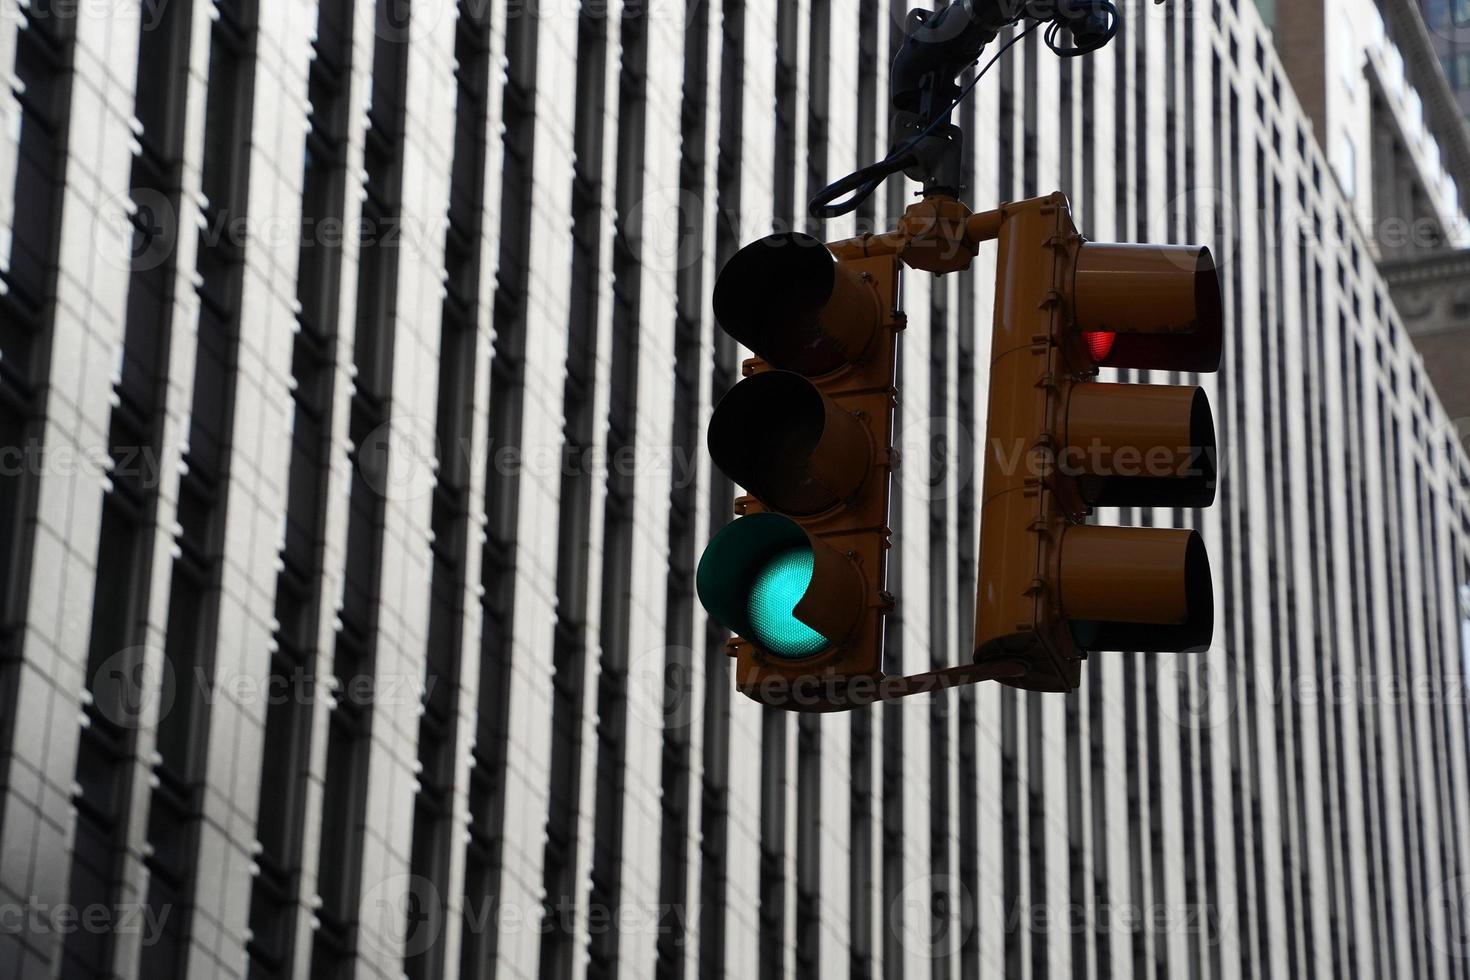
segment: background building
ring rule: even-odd
[[[790,718],[732,696],[723,642],[692,596],[694,562],[734,496],[701,448],[711,403],[738,377],[739,355],[708,312],[713,275],[742,242],[793,225],[833,239],[895,218],[912,188],[896,181],[858,218],[819,227],[803,218],[807,193],[886,147],[886,68],[905,6],[862,0],[581,3],[206,0],[67,6],[0,0],[0,188],[0,847],[0,959],[19,977],[1157,977],[1470,976],[1470,778],[1465,686],[1470,649],[1470,461],[1409,337],[1359,209],[1379,158],[1359,143],[1349,163],[1299,91],[1253,3],[1129,4],[1118,41],[1094,58],[1059,62],[1032,35],[962,108],[976,207],[1063,188],[1094,239],[1211,242],[1227,286],[1226,368],[1210,385],[1225,459],[1220,503],[1201,514],[1104,514],[1113,523],[1194,524],[1207,534],[1218,593],[1216,648],[1203,657],[1096,657],[1076,696],[1024,695],[992,685],[844,716]],[[908,671],[968,656],[993,251],[970,277],[908,277],[891,651]],[[1427,168],[1434,214],[1463,222],[1454,172]]]

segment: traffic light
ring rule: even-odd
[[[1207,397],[1199,387],[1099,383],[1099,367],[1204,372],[1219,370],[1222,318],[1219,281],[1208,248],[1086,243],[1072,223],[1066,198],[1059,194],[1001,208],[976,618],[976,664],[1012,663],[1022,674],[1002,681],[1029,690],[1064,691],[1078,687],[1081,661],[1091,650],[1181,651],[1207,648],[1213,631],[1213,593],[1208,558],[1197,531],[1101,526],[1085,523],[1095,507],[1205,507],[1213,502],[1216,482],[1214,425]]]
[[[707,444],[714,463],[749,494],[735,501],[738,518],[714,536],[697,570],[697,592],[713,619],[732,630],[737,688],[755,699],[789,708],[818,711],[851,706],[845,695],[848,681],[882,677],[883,617],[892,604],[885,590],[898,337],[904,322],[898,303],[899,259],[893,252],[867,257],[861,248],[837,252],[808,235],[781,233],[746,246],[724,267],[714,291],[714,311],[722,329],[758,355],[743,364],[744,379],[719,402],[710,421]]]

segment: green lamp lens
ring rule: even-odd
[[[784,658],[799,659],[814,655],[829,645],[829,640],[795,617],[794,608],[805,594],[812,580],[814,560],[809,547],[795,547],[779,553],[758,573],[751,588],[748,615],[753,634],[751,639],[771,653]]]

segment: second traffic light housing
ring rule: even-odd
[[[1206,394],[1196,386],[1098,383],[1099,367],[1208,373],[1219,368],[1222,329],[1219,281],[1208,248],[1086,243],[1073,224],[1065,196],[1053,196],[1002,207],[982,519],[975,655],[977,663],[1012,662],[1025,673],[1005,683],[1034,690],[1064,691],[1078,687],[1081,662],[1091,650],[1158,652],[1204,649],[1212,637],[1214,601],[1208,560],[1200,534],[1191,530],[1103,527],[1086,523],[1095,507],[1204,507],[1213,503],[1217,479],[1214,424]]]

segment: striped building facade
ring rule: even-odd
[[[839,716],[789,717],[733,695],[723,636],[693,597],[693,567],[735,494],[702,450],[711,404],[738,379],[741,353],[712,322],[713,276],[746,240],[793,227],[833,240],[892,223],[914,188],[895,180],[855,217],[822,225],[804,217],[807,196],[887,148],[886,73],[906,4],[859,0],[0,0],[0,821],[0,974],[22,978],[979,978],[1470,978],[1470,469],[1467,421],[1445,417],[1362,234],[1249,0],[1128,2],[1119,39],[1095,57],[1061,62],[1032,36],[1016,46],[962,108],[972,206],[1066,190],[1083,232],[1098,240],[1210,243],[1226,286],[1226,365],[1209,386],[1223,453],[1220,501],[1205,512],[1106,512],[1108,522],[1201,528],[1214,561],[1217,637],[1208,655],[1094,657],[1073,696],[1028,695],[990,684]],[[907,673],[966,659],[971,637],[994,253],[984,249],[973,275],[907,276],[889,652]]]

